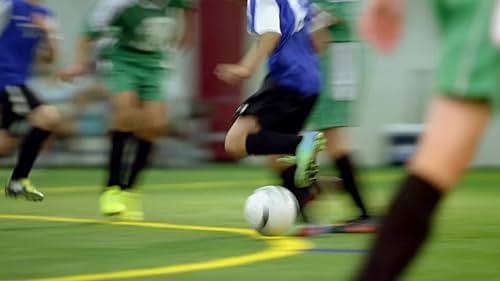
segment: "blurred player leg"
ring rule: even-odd
[[[124,211],[125,207],[122,203],[120,198],[122,182],[122,172],[124,168],[123,162],[124,158],[123,156],[126,144],[135,129],[137,119],[137,107],[138,103],[137,94],[133,92],[125,92],[123,93],[113,94],[111,97],[112,110],[111,125],[111,146],[108,165],[108,178],[106,186],[100,198],[100,204],[101,212],[106,215],[115,215]]]
[[[150,162],[154,142],[160,137],[165,135],[167,125],[166,118],[166,105],[161,101],[144,101],[142,103],[139,115],[141,120],[139,129],[135,134],[134,142],[136,147],[129,173],[127,178],[123,180],[122,191],[123,201],[126,207],[126,211],[122,214],[122,218],[129,220],[143,220],[142,202],[140,194],[136,191],[136,184],[141,174]]]
[[[55,107],[41,103],[32,91],[23,85],[19,87],[8,87],[2,100],[3,112],[3,122],[2,127],[7,130],[12,124],[17,119],[27,118],[32,128],[25,137],[21,145],[17,161],[8,184],[5,191],[8,196],[15,197],[22,196],[31,201],[43,201],[44,195],[34,187],[29,178],[30,173],[44,143],[57,127],[60,121],[59,111]]]
[[[400,185],[400,189],[389,208],[387,217],[385,218],[369,258],[357,280],[368,280],[372,281],[387,280],[396,280],[410,261],[416,254],[430,233],[432,222],[436,209],[444,194],[454,187],[467,168],[491,116],[491,109],[487,103],[470,101],[447,97],[439,97],[433,104],[425,133],[419,143],[417,153],[410,166],[410,173]]]
[[[327,151],[330,158],[333,161],[341,179],[346,192],[348,192],[357,208],[359,209],[359,217],[351,222],[357,223],[365,221],[370,218],[365,204],[360,192],[360,187],[358,179],[356,175],[356,169],[352,160],[343,135],[343,128],[331,128],[323,131],[327,140]]]
[[[438,90],[444,95],[434,100],[429,115],[425,132],[419,141],[417,152],[409,166],[409,174],[400,186],[400,190],[394,199],[375,242],[372,252],[357,280],[397,280],[410,261],[414,258],[429,235],[436,210],[445,193],[452,189],[468,167],[492,114],[493,105],[498,105],[500,98],[498,83],[500,71],[500,51],[494,47],[489,32],[494,0],[476,1],[471,0],[458,3],[435,1],[436,13],[441,24],[443,41],[441,49],[441,58],[437,79]],[[372,13],[373,19],[379,19],[387,14]],[[388,2],[373,1],[374,4],[386,5]],[[383,28],[375,31],[383,33]]]

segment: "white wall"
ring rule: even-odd
[[[367,51],[366,72],[363,90],[354,117],[355,124],[359,126],[354,128],[350,137],[352,146],[359,152],[360,160],[367,165],[374,165],[383,164],[386,158],[384,147],[383,129],[386,124],[406,122],[413,123],[422,121],[426,105],[432,93],[432,74],[437,56],[438,41],[433,20],[427,9],[427,1],[409,1],[407,32],[398,50],[393,56],[380,56]],[[71,61],[75,41],[80,32],[83,20],[92,4],[92,0],[46,0],[47,4],[54,8],[62,23],[62,33],[64,37],[62,44],[62,57],[61,64],[67,65]],[[172,90],[174,96],[181,97],[197,92],[196,73],[192,67],[196,61],[195,52],[193,51],[178,57],[175,68],[178,74],[179,83]],[[482,165],[500,165],[500,155],[498,151],[500,135],[500,121],[498,117],[493,123],[484,141],[479,150],[475,164]],[[262,72],[245,86],[246,95],[250,94],[257,89],[261,81]]]
[[[359,160],[365,165],[371,166],[385,164],[387,158],[386,147],[386,140],[384,136],[384,127],[389,124],[400,123],[422,123],[425,117],[426,108],[433,95],[433,74],[438,54],[437,49],[439,45],[437,30],[433,18],[426,1],[408,1],[408,21],[405,34],[399,47],[393,55],[378,55],[367,49],[365,59],[364,79],[360,98],[353,116],[355,128],[350,129],[349,141],[351,145],[358,153]],[[500,119],[496,118],[492,124],[478,152],[474,165],[500,165]],[[259,80],[254,78],[246,88],[249,94],[258,86]]]

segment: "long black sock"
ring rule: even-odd
[[[122,189],[127,190],[125,189],[130,189],[134,187],[137,181],[137,179],[142,170],[147,166],[153,147],[153,143],[150,141],[138,138],[136,138],[136,143],[137,141],[135,156],[131,166],[128,177],[125,182],[125,185],[122,185]]]
[[[269,131],[262,130],[257,133],[248,135],[246,141],[246,149],[248,154],[253,155],[259,155],[282,154],[295,154],[297,147],[302,139],[302,137],[297,135],[280,133]]]
[[[108,187],[121,185],[121,177],[123,166],[123,157],[125,145],[127,141],[132,134],[128,132],[118,131],[111,131],[111,148],[109,156],[108,169],[108,180],[107,185]]]
[[[397,280],[400,275],[418,251],[430,233],[432,220],[439,202],[442,198],[442,194],[435,186],[424,179],[410,175],[402,182],[401,189],[393,201],[383,222],[376,239],[372,251],[367,260],[361,273],[356,280],[361,281],[390,281]]]
[[[343,181],[345,189],[350,195],[352,199],[356,205],[360,210],[363,217],[368,215],[366,208],[359,191],[359,186],[356,177],[355,172],[355,168],[350,158],[347,154],[335,160],[335,164],[338,171]]]
[[[299,210],[303,217],[304,221],[308,221],[308,219],[302,210],[309,201],[313,199],[309,188],[298,188],[295,184],[294,177],[296,169],[296,166],[294,165],[281,172],[280,174],[282,181],[282,186],[286,188],[293,193],[297,200],[299,204]]]
[[[25,138],[21,147],[19,154],[17,163],[15,167],[11,179],[15,180],[28,177],[38,156],[43,144],[49,136],[50,136],[51,132],[38,128],[33,128],[30,132]]]

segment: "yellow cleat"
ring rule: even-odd
[[[101,195],[99,200],[100,206],[100,210],[103,215],[111,216],[120,214],[124,212],[126,208],[124,204],[122,203],[121,198],[121,193],[123,193],[118,186],[114,186],[106,189]]]
[[[142,198],[141,194],[134,192],[127,191],[123,191],[121,194],[121,200],[125,207],[125,211],[121,214],[120,218],[124,220],[135,221],[141,221],[144,219],[144,215],[142,205]]]

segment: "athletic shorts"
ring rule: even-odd
[[[322,130],[331,128],[346,127],[350,125],[351,113],[354,101],[357,96],[359,88],[360,53],[360,44],[355,42],[332,43],[321,57],[323,80],[323,86],[322,91],[307,121],[306,126],[306,130]]]
[[[496,0],[458,0],[454,1],[444,0],[433,0],[432,4],[437,16],[442,38],[439,66],[437,74],[437,89],[440,94],[471,99],[484,100],[496,105],[500,105],[500,49],[494,46],[491,34],[493,19],[493,13]]]
[[[160,66],[160,62],[155,63],[146,63],[141,61],[141,54],[138,54],[134,57],[118,57],[119,54],[113,56],[110,60],[110,67],[104,74],[104,83],[107,90],[112,94],[119,94],[127,92],[133,92],[137,93],[141,101],[165,101],[165,95],[163,89],[163,82],[165,78],[166,69]]]
[[[26,85],[14,85],[12,86],[5,86],[0,91],[1,119],[0,129],[10,130],[12,125],[17,121],[26,119],[28,115],[38,107],[44,104]]]
[[[236,117],[243,116],[247,116],[251,115],[257,118],[261,127],[266,130],[289,134],[298,134],[302,129],[306,120],[312,109],[317,99],[317,95],[305,96],[300,93],[280,86],[267,78],[258,92],[248,98],[238,109],[236,113]]]

